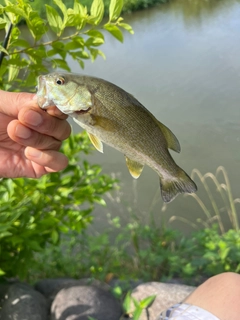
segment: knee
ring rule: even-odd
[[[205,285],[206,286],[210,288],[222,288],[226,291],[229,287],[229,290],[237,292],[240,294],[240,275],[236,273],[232,272],[225,272],[223,273],[222,273],[212,277],[209,279],[204,283]]]

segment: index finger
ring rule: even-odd
[[[37,102],[36,95],[31,93],[21,92],[9,92],[1,90],[0,91],[0,113],[2,113],[11,117],[16,118],[17,118],[18,114],[22,107],[29,105],[37,106]]]
[[[64,120],[68,118],[68,115],[67,115],[63,113],[55,106],[51,106],[47,108],[46,111],[49,114],[60,119]]]

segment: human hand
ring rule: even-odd
[[[47,173],[59,171],[65,168],[68,164],[68,160],[66,156],[58,151],[61,145],[62,140],[67,139],[70,134],[71,130],[70,126],[66,120],[67,116],[62,113],[54,106],[46,111],[40,109],[37,103],[36,95],[28,93],[16,93],[0,91],[0,177],[14,178],[19,177],[38,178]]]

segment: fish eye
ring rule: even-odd
[[[65,79],[62,77],[60,77],[56,79],[56,84],[61,85],[63,85],[65,83]]]

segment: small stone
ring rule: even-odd
[[[156,295],[155,299],[151,306],[143,311],[140,320],[154,320],[158,317],[161,312],[171,306],[184,300],[189,294],[195,290],[195,287],[191,286],[175,284],[164,283],[154,282],[150,282],[148,283],[142,284],[136,287],[132,294],[132,296],[138,301],[140,301],[147,297],[152,295]],[[134,310],[134,305],[133,308]]]
[[[98,320],[119,320],[122,313],[121,306],[119,302],[115,299],[111,293],[101,288],[95,286],[78,285],[66,288],[59,291],[54,300],[51,309],[51,320],[71,320],[75,319],[80,320],[87,320],[91,317]]]
[[[30,286],[23,283],[17,283],[10,286],[6,294],[6,299],[3,303],[1,313],[1,319],[4,320],[48,320],[46,300],[40,293],[36,291]]]

